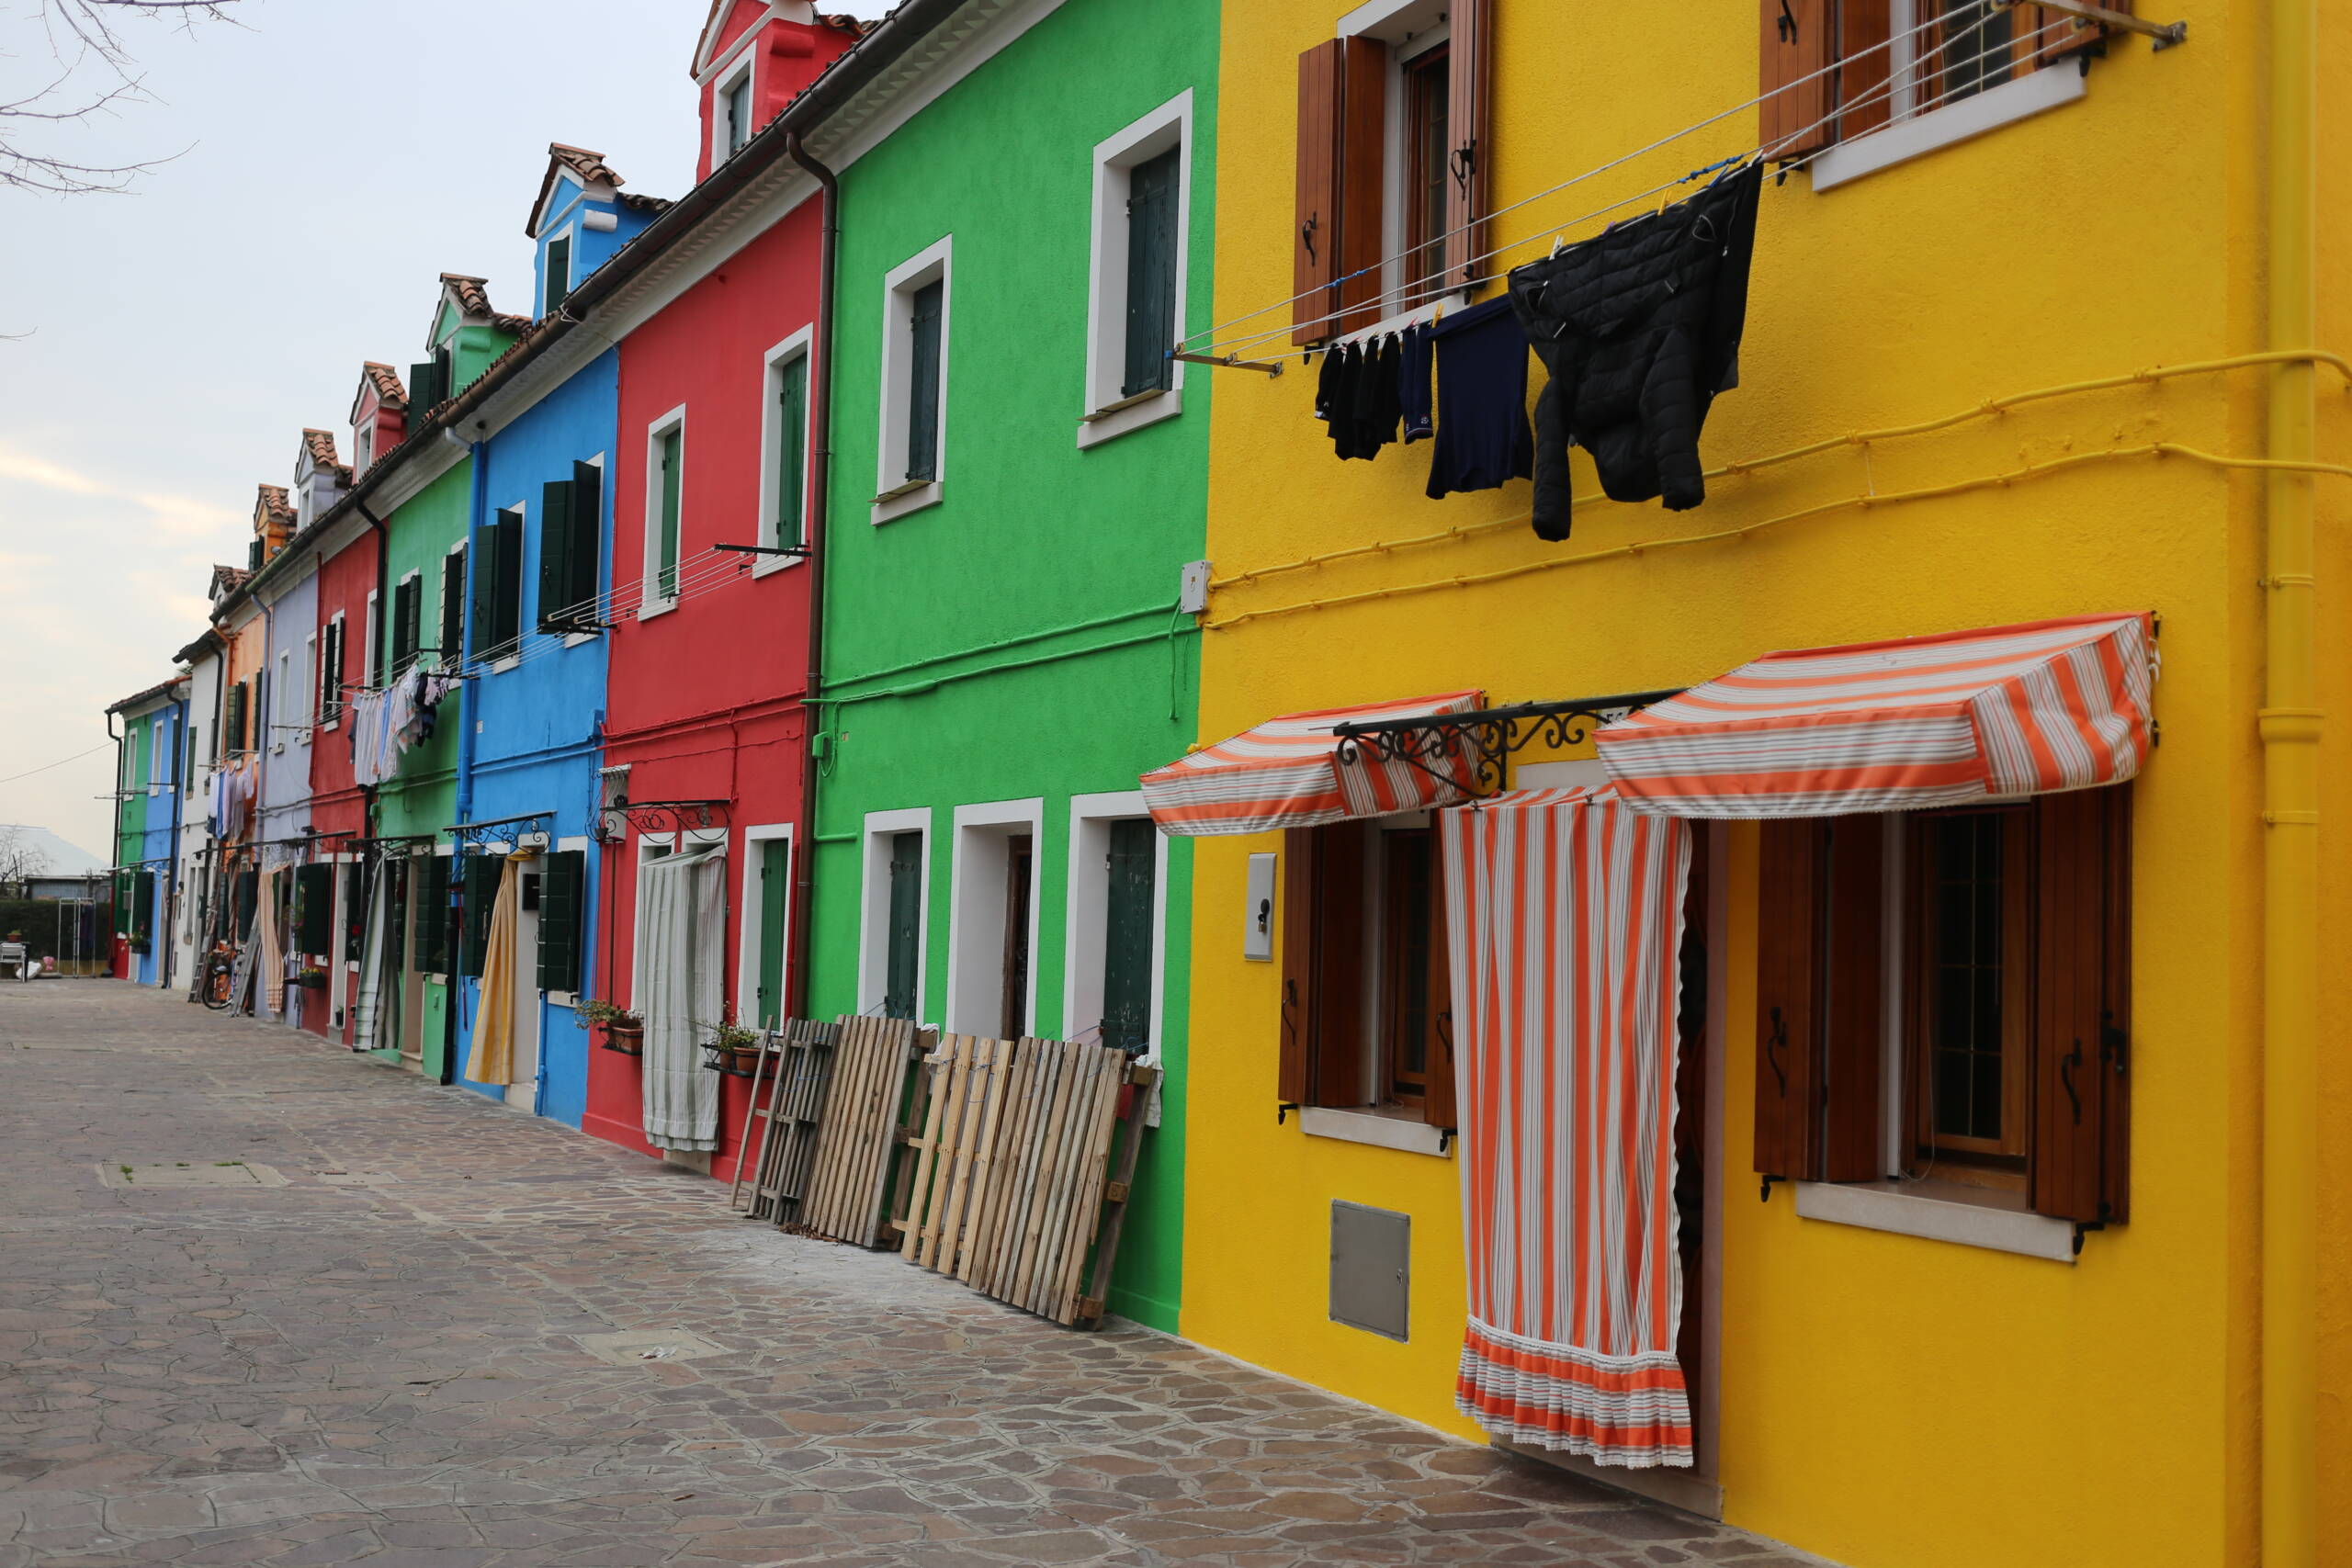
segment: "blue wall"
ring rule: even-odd
[[[548,244],[560,238],[569,238],[571,247],[570,288],[575,288],[648,223],[653,215],[622,201],[586,200],[580,182],[568,172],[560,172],[539,227],[534,265],[538,281],[534,299],[534,314],[546,314],[546,274]],[[607,231],[591,227],[585,220],[592,215],[610,215],[615,226]]]
[[[160,984],[162,966],[170,944],[170,880],[176,842],[186,704],[178,702],[130,721],[132,726],[153,728],[145,752],[150,761],[146,776],[132,784],[144,793],[150,785],[171,786],[147,795],[144,831],[140,835],[136,856],[154,875],[154,896],[149,913],[150,944],[147,953],[134,955],[136,983],[151,986]]]

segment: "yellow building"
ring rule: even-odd
[[[1759,1093],[1793,1047],[1768,1037],[1790,921],[1842,919],[1852,866],[1833,858],[1821,901],[1792,900],[1785,840],[1752,820],[1699,826],[1690,909],[1704,1022],[1683,1045],[1679,1182],[1694,1465],[1591,1471],[1854,1565],[2352,1563],[2352,1306],[2346,1143],[2345,966],[2330,964],[2352,893],[2320,821],[2343,809],[2344,700],[2352,620],[2313,615],[2314,581],[2345,582],[2346,504],[2346,385],[2345,299],[2312,284],[2342,270],[2345,175],[2343,117],[2319,121],[2312,78],[2351,85],[2344,28],[2320,52],[2311,0],[2143,0],[2140,21],[2186,21],[2186,40],[2080,32],[2061,6],[2001,8],[1882,0],[1637,8],[1506,0],[1229,0],[1222,55],[1216,332],[1189,349],[1284,369],[1216,368],[1201,727],[1210,739],[1302,712],[1469,691],[1488,706],[1683,690],[1769,654],[2107,614],[2156,617],[2159,731],[2108,840],[2112,1034],[2073,1061],[2050,1030],[2068,966],[2050,951],[2053,819],[1993,812],[1833,829],[1871,838],[1875,958],[1839,948],[1812,1070],[1843,1088],[1875,1073],[1872,1104],[1804,1111],[1799,1148]],[[1480,1436],[1453,1401],[1466,1310],[1460,1155],[1419,997],[1430,933],[1410,908],[1431,852],[1399,816],[1321,892],[1324,931],[1349,915],[1344,1059],[1297,1069],[1297,909],[1321,849],[1303,829],[1204,838],[1197,848],[1184,1333],[1203,1344],[1460,1435]],[[1363,338],[1502,295],[1493,275],[1689,197],[1770,134],[1789,172],[1763,181],[1736,383],[1704,417],[1705,502],[1692,511],[1602,500],[1588,452],[1573,453],[1573,534],[1535,537],[1527,481],[1428,500],[1429,443],[1343,462],[1314,409],[1323,363],[1298,351],[1341,325]],[[2109,1124],[2089,1199],[2121,1219],[2072,1224],[2057,1101],[2098,1072]],[[1589,780],[1594,749],[1535,735],[1510,783]],[[1982,829],[1973,892],[1955,858]]]

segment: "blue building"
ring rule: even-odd
[[[605,611],[610,596],[612,481],[617,414],[618,351],[579,333],[507,380],[494,367],[456,423],[474,451],[471,519],[463,568],[469,588],[463,634],[464,704],[459,742],[454,894],[462,907],[455,1078],[474,1090],[577,1127],[585,1107],[589,1033],[577,1010],[597,936],[599,771],[606,681]],[[621,178],[596,153],[556,143],[527,231],[537,244],[535,296],[541,318],[668,204],[622,194]],[[503,876],[514,881],[514,960],[503,995],[484,995],[490,916]],[[504,1072],[491,1059],[478,1068],[475,1047],[485,1016],[503,1008],[511,1024]]]
[[[186,676],[176,676],[109,706],[109,730],[119,720],[115,858],[116,932],[128,945],[128,964],[119,974],[144,985],[168,987],[175,982],[171,936],[176,907],[176,847],[183,804],[189,782],[187,744],[187,685]]]

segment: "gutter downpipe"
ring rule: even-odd
[[[807,514],[809,579],[808,649],[804,674],[799,818],[804,826],[801,840],[794,846],[792,954],[784,1017],[806,1017],[809,986],[814,861],[820,776],[817,748],[822,729],[822,637],[830,464],[831,358],[839,239],[839,186],[834,173],[807,152],[798,129],[786,132],[786,153],[820,183],[823,202],[812,394],[815,414]]]
[[[2317,704],[2313,475],[2276,469],[2266,478],[2266,690],[2259,722],[2265,795],[2261,1311],[2260,1560],[2265,1568],[2311,1568],[2317,1561],[2318,943],[2319,749],[2324,716]],[[2268,346],[2306,352],[2316,340],[2314,276],[2316,0],[2273,0],[2269,7],[2268,247]],[[2274,461],[2312,463],[2315,450],[2315,367],[2307,359],[2276,364],[2268,384],[2267,455]]]

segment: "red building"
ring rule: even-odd
[[[720,164],[734,191],[674,228],[658,224],[636,243],[678,258],[639,265],[631,284],[597,306],[635,323],[621,336],[605,797],[628,806],[605,812],[594,995],[643,1009],[632,975],[639,963],[640,870],[654,859],[710,845],[723,857],[723,917],[695,929],[690,970],[726,1019],[752,1024],[781,1019],[786,1005],[791,881],[799,843],[810,570],[793,555],[719,552],[725,543],[784,549],[804,542],[822,198],[815,182],[759,130],[856,38],[856,24],[780,0],[717,0],[697,51],[706,179]],[[584,1130],[649,1153],[639,1059],[591,1051]],[[748,1085],[722,1077],[714,1148],[670,1147],[731,1178]],[[746,221],[763,225],[748,242],[728,248]]]

